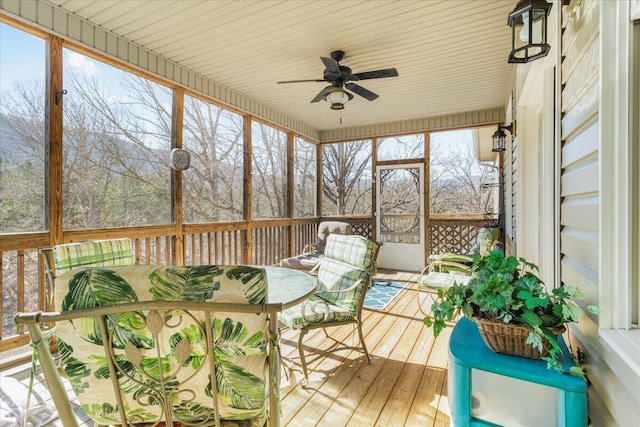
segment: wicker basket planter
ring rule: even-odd
[[[507,324],[500,322],[496,322],[474,318],[476,324],[482,338],[485,343],[492,351],[505,354],[520,356],[533,359],[538,359],[548,356],[551,345],[545,338],[544,351],[541,352],[530,344],[526,344],[527,338],[531,329],[526,326]],[[556,337],[561,334],[566,330],[564,326],[549,328]]]
[[[582,309],[575,301],[583,299],[580,289],[562,284],[548,291],[543,282],[536,274],[538,267],[522,258],[511,256],[506,257],[498,248],[485,257],[476,257],[471,268],[472,275],[467,284],[455,284],[445,289],[440,289],[432,305],[431,315],[424,319],[425,326],[433,327],[435,338],[460,309],[468,319],[475,321],[484,342],[492,351],[534,359],[545,358],[548,368],[577,375],[584,375],[582,368],[576,364],[567,370],[560,362],[561,348],[556,337],[564,332],[566,323],[578,322]],[[562,325],[549,330],[528,327],[536,324]],[[586,309],[591,313],[596,315],[600,313],[598,307],[587,304]],[[511,324],[502,323],[503,319],[511,320]],[[529,338],[534,344],[525,344]]]

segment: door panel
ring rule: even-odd
[[[378,258],[378,267],[398,269],[410,271],[421,271],[424,266],[424,221],[423,184],[424,180],[423,163],[403,165],[381,166],[377,167],[377,207],[376,216],[377,238],[383,242]]]

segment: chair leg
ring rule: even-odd
[[[306,332],[307,331],[301,330],[300,333],[298,341],[298,349],[301,363],[305,380],[308,380],[308,374],[305,357],[304,355],[303,344],[303,338]]]
[[[367,358],[369,365],[371,362],[371,360],[365,343],[362,330],[362,323],[358,321],[357,325],[360,342]]]
[[[421,288],[419,284],[416,291],[417,293],[417,300],[419,311],[425,316],[431,317],[432,313],[431,306],[436,300],[437,293],[437,289],[430,288],[425,286]],[[425,293],[428,295],[422,302],[420,297],[421,293]],[[423,307],[424,304],[427,304],[427,308],[425,310]]]

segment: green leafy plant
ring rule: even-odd
[[[583,298],[579,288],[564,286],[557,287],[548,292],[540,278],[536,274],[538,267],[524,259],[511,256],[505,257],[501,249],[493,250],[487,257],[475,256],[471,271],[472,277],[466,285],[456,283],[448,289],[439,289],[437,297],[432,306],[432,316],[425,317],[424,322],[428,327],[433,327],[436,338],[445,326],[447,321],[451,321],[460,311],[470,320],[478,319],[526,326],[531,328],[526,342],[542,352],[545,346],[545,342],[549,342],[549,356],[542,358],[547,361],[548,367],[565,372],[559,361],[561,351],[552,328],[563,327],[565,323],[578,321],[581,311],[575,301]],[[585,375],[578,363],[568,371],[575,375]],[[586,309],[595,315],[600,312],[597,307],[589,305]]]

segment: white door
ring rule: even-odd
[[[376,221],[377,239],[383,243],[378,256],[378,267],[396,269],[410,271],[421,271],[424,266],[424,212],[423,193],[424,170],[422,163],[378,166],[376,172],[377,192]]]

